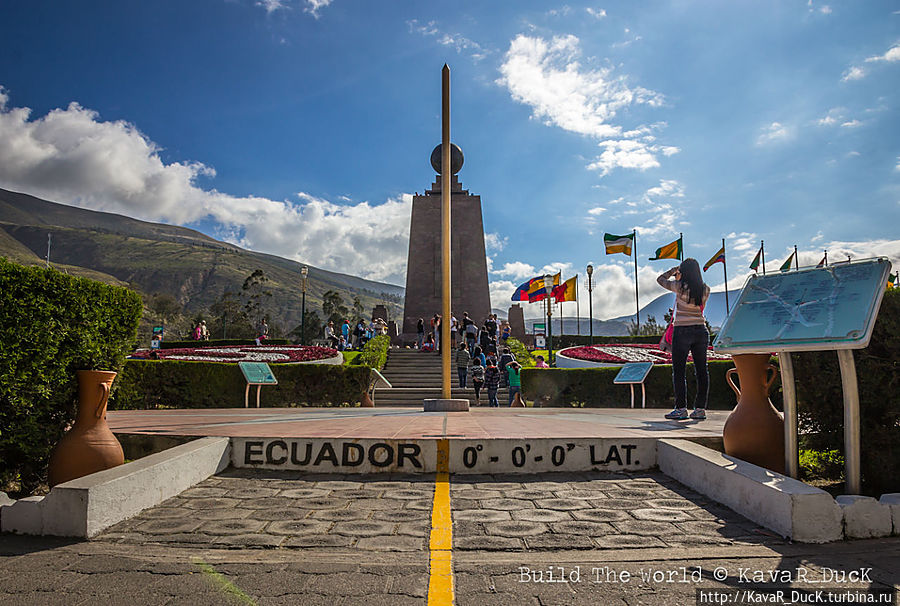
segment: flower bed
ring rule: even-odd
[[[562,356],[588,362],[594,362],[600,364],[625,364],[635,362],[652,362],[656,364],[671,364],[672,359],[671,354],[660,350],[657,345],[641,344],[612,344],[606,345],[585,346],[568,348],[557,353]],[[709,347],[708,352],[708,360],[729,360],[732,356],[716,353]]]
[[[308,362],[333,358],[338,355],[338,351],[331,348],[312,346],[280,346],[238,346],[204,347],[166,349],[153,350],[149,349],[138,349],[129,358],[134,359],[149,359],[236,363],[242,361],[276,363],[289,363]]]

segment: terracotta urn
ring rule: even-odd
[[[769,363],[770,354],[739,354],[732,356],[736,367],[727,371],[726,380],[737,395],[738,404],[726,420],[723,430],[724,449],[727,454],[778,473],[784,473],[784,427],[783,414],[774,407],[768,396],[770,388],[778,374],[778,369]],[[733,373],[738,373],[739,386],[734,385]]]
[[[49,483],[50,487],[87,475],[123,464],[124,458],[122,447],[108,426],[106,419],[107,403],[112,383],[117,373],[106,371],[77,371],[79,388],[77,417],[74,424],[66,435],[60,440],[51,457],[49,467]]]

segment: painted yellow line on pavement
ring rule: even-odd
[[[432,527],[430,537],[430,574],[428,594],[428,606],[453,605],[454,599],[452,561],[452,521],[449,478],[449,440],[443,439],[437,442],[437,468],[432,515]]]

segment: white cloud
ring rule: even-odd
[[[849,128],[853,128],[858,127],[862,125],[862,122],[856,119],[854,119],[842,123],[840,127]]]
[[[866,76],[866,71],[862,67],[856,66],[852,66],[847,70],[846,70],[842,76],[842,81],[844,82],[862,79]]]
[[[589,7],[585,9],[588,14],[596,19],[604,19],[607,15],[606,10],[601,8],[596,9]]]
[[[626,131],[614,121],[619,112],[636,105],[660,106],[665,102],[662,95],[646,88],[630,86],[625,76],[614,74],[612,68],[584,69],[580,62],[580,40],[572,35],[555,37],[550,40],[522,35],[512,40],[500,68],[501,76],[496,82],[507,88],[514,100],[530,107],[534,118],[567,131],[602,140],[599,146],[605,150],[587,167],[604,175],[616,167],[635,168],[641,170],[659,166],[657,155],[670,155],[679,151],[676,147],[655,145],[649,133],[655,127],[641,126]]]
[[[774,122],[762,128],[761,133],[757,139],[756,144],[759,146],[785,141],[791,138],[793,133],[791,128],[778,122]]]
[[[28,108],[8,108],[8,94],[0,88],[0,187],[29,193],[47,199],[93,209],[118,213],[145,220],[185,224],[208,219],[217,225],[216,234],[250,249],[313,264],[322,268],[402,284],[404,280],[412,196],[407,194],[380,204],[336,204],[301,193],[298,201],[278,201],[254,196],[238,197],[199,186],[201,178],[215,176],[215,170],[198,162],[163,162],[159,147],[133,125],[123,121],[104,122],[97,113],[75,103],[32,120]]]
[[[592,208],[587,211],[589,215],[594,216],[598,216],[605,212],[606,212],[607,208],[597,206],[597,207]]]
[[[303,11],[311,14],[314,18],[318,19],[320,16],[319,12],[324,8],[331,4],[332,0],[306,0],[306,6]]]
[[[894,171],[899,172],[900,172],[900,156],[898,156],[897,160],[897,164],[894,169]]]
[[[737,233],[733,232],[726,236],[728,249],[741,252],[749,250],[754,250],[754,255],[757,248],[757,237],[756,233],[746,232]]]
[[[648,189],[637,198],[619,198],[609,204],[617,204],[624,201],[626,209],[617,214],[613,214],[611,219],[620,219],[624,217],[635,217],[637,224],[632,224],[628,230],[635,229],[639,232],[640,239],[647,237],[668,237],[679,232],[677,225],[683,225],[685,189],[683,184],[675,180],[661,180],[658,185]],[[618,227],[618,231],[624,231],[623,227]],[[618,233],[610,226],[609,230]]]
[[[565,5],[558,9],[552,9],[547,11],[547,15],[552,17],[567,16],[572,12],[571,6]]]
[[[486,250],[498,252],[503,250],[508,242],[508,237],[502,237],[497,233],[484,233]]]
[[[476,42],[458,33],[453,34],[447,33],[442,33],[437,26],[436,22],[432,20],[422,25],[418,20],[414,19],[406,22],[411,33],[416,33],[425,37],[433,37],[441,45],[454,48],[458,54],[466,53],[476,62],[483,59],[493,51],[485,48]]]
[[[867,62],[896,62],[900,61],[900,44],[896,44],[882,55],[870,57],[865,60]]]
[[[497,270],[493,270],[493,274],[501,276],[507,276],[514,280],[518,280],[521,281],[536,276],[538,271],[534,266],[523,262],[516,261],[505,263],[502,269]]]

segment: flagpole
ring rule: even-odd
[[[825,249],[824,253],[825,267],[829,266],[828,265],[827,254],[827,249]]]
[[[633,248],[635,271],[635,282],[636,304],[636,329],[639,335],[640,328],[639,313],[639,304],[638,281],[637,249],[636,244],[636,228],[633,231]]]
[[[764,242],[765,241],[761,240],[761,258],[763,269],[763,273],[764,277],[766,275],[765,262],[764,246]]]
[[[795,244],[794,249],[795,270],[799,270],[799,264],[798,253],[797,244],[796,246]]]
[[[577,289],[578,275],[576,272],[575,281],[575,295],[577,323],[577,332],[579,337],[581,336],[580,319],[580,306],[579,299],[577,295]]]
[[[451,295],[451,202],[450,190],[452,170],[451,166],[450,113],[450,68],[446,63],[442,69],[442,145],[441,190],[442,195],[441,212],[442,275],[442,311],[440,344],[442,367],[442,399],[451,399],[450,313]]]
[[[726,309],[726,315],[730,314],[729,296],[728,292],[727,273],[727,266],[726,262],[727,258],[727,254],[725,252],[725,238],[722,239],[723,261],[723,272],[725,280]]]
[[[683,232],[682,234],[680,231],[679,242],[680,243],[679,250],[679,260],[681,261],[685,260],[684,259],[683,255],[684,253]]]

